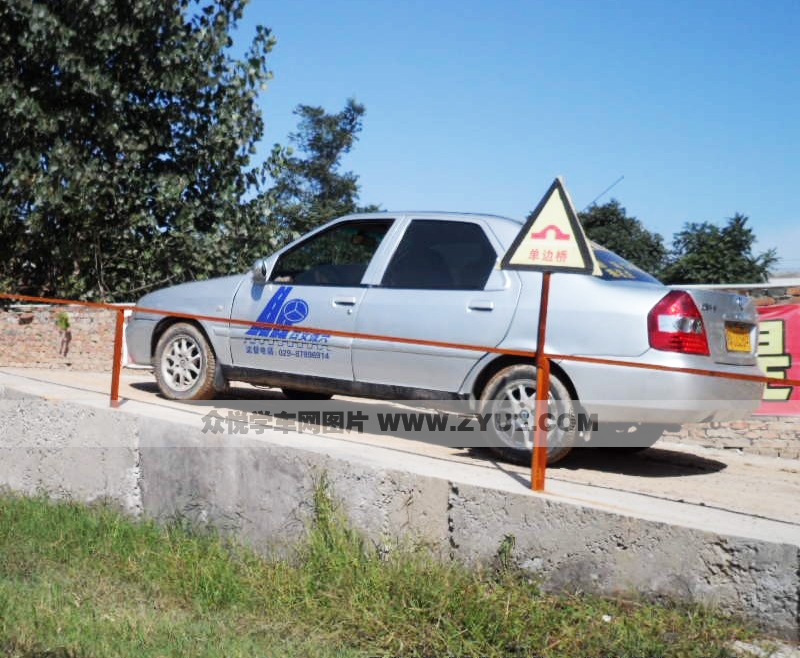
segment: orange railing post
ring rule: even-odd
[[[116,311],[116,319],[114,343],[113,363],[110,396],[110,406],[115,407],[119,406],[119,392],[120,378],[122,363],[124,315],[124,310],[120,309]]]

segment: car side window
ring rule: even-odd
[[[483,290],[497,259],[497,255],[481,226],[470,222],[463,222],[419,219],[411,221],[386,270],[380,285],[391,288],[462,290]]]
[[[392,224],[392,220],[360,220],[338,224],[302,242],[281,255],[278,259],[271,275],[271,281],[278,283],[290,283],[298,285],[335,286],[358,286],[368,266],[378,247]]]

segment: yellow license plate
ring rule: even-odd
[[[751,331],[749,326],[745,325],[726,325],[726,343],[728,352],[752,352],[751,341]]]

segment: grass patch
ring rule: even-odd
[[[508,546],[500,552],[497,569],[475,570],[438,562],[422,551],[399,551],[384,560],[344,522],[321,487],[316,496],[316,519],[307,539],[290,560],[266,559],[222,537],[180,525],[161,527],[147,521],[133,522],[109,508],[10,496],[0,496],[0,655],[47,658],[182,656],[298,656],[343,657],[376,655],[407,656],[595,656],[600,657],[729,656],[728,643],[750,636],[744,628],[702,609],[626,602],[587,596],[546,595],[508,563]]]

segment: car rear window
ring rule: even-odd
[[[430,220],[413,220],[407,229],[384,274],[382,285],[390,288],[452,290],[483,290],[497,258],[497,254],[480,226],[474,223],[465,222]]]
[[[601,271],[600,277],[606,280],[619,280],[636,281],[652,283],[660,283],[656,278],[631,263],[615,253],[599,246],[593,245],[593,250]]]

